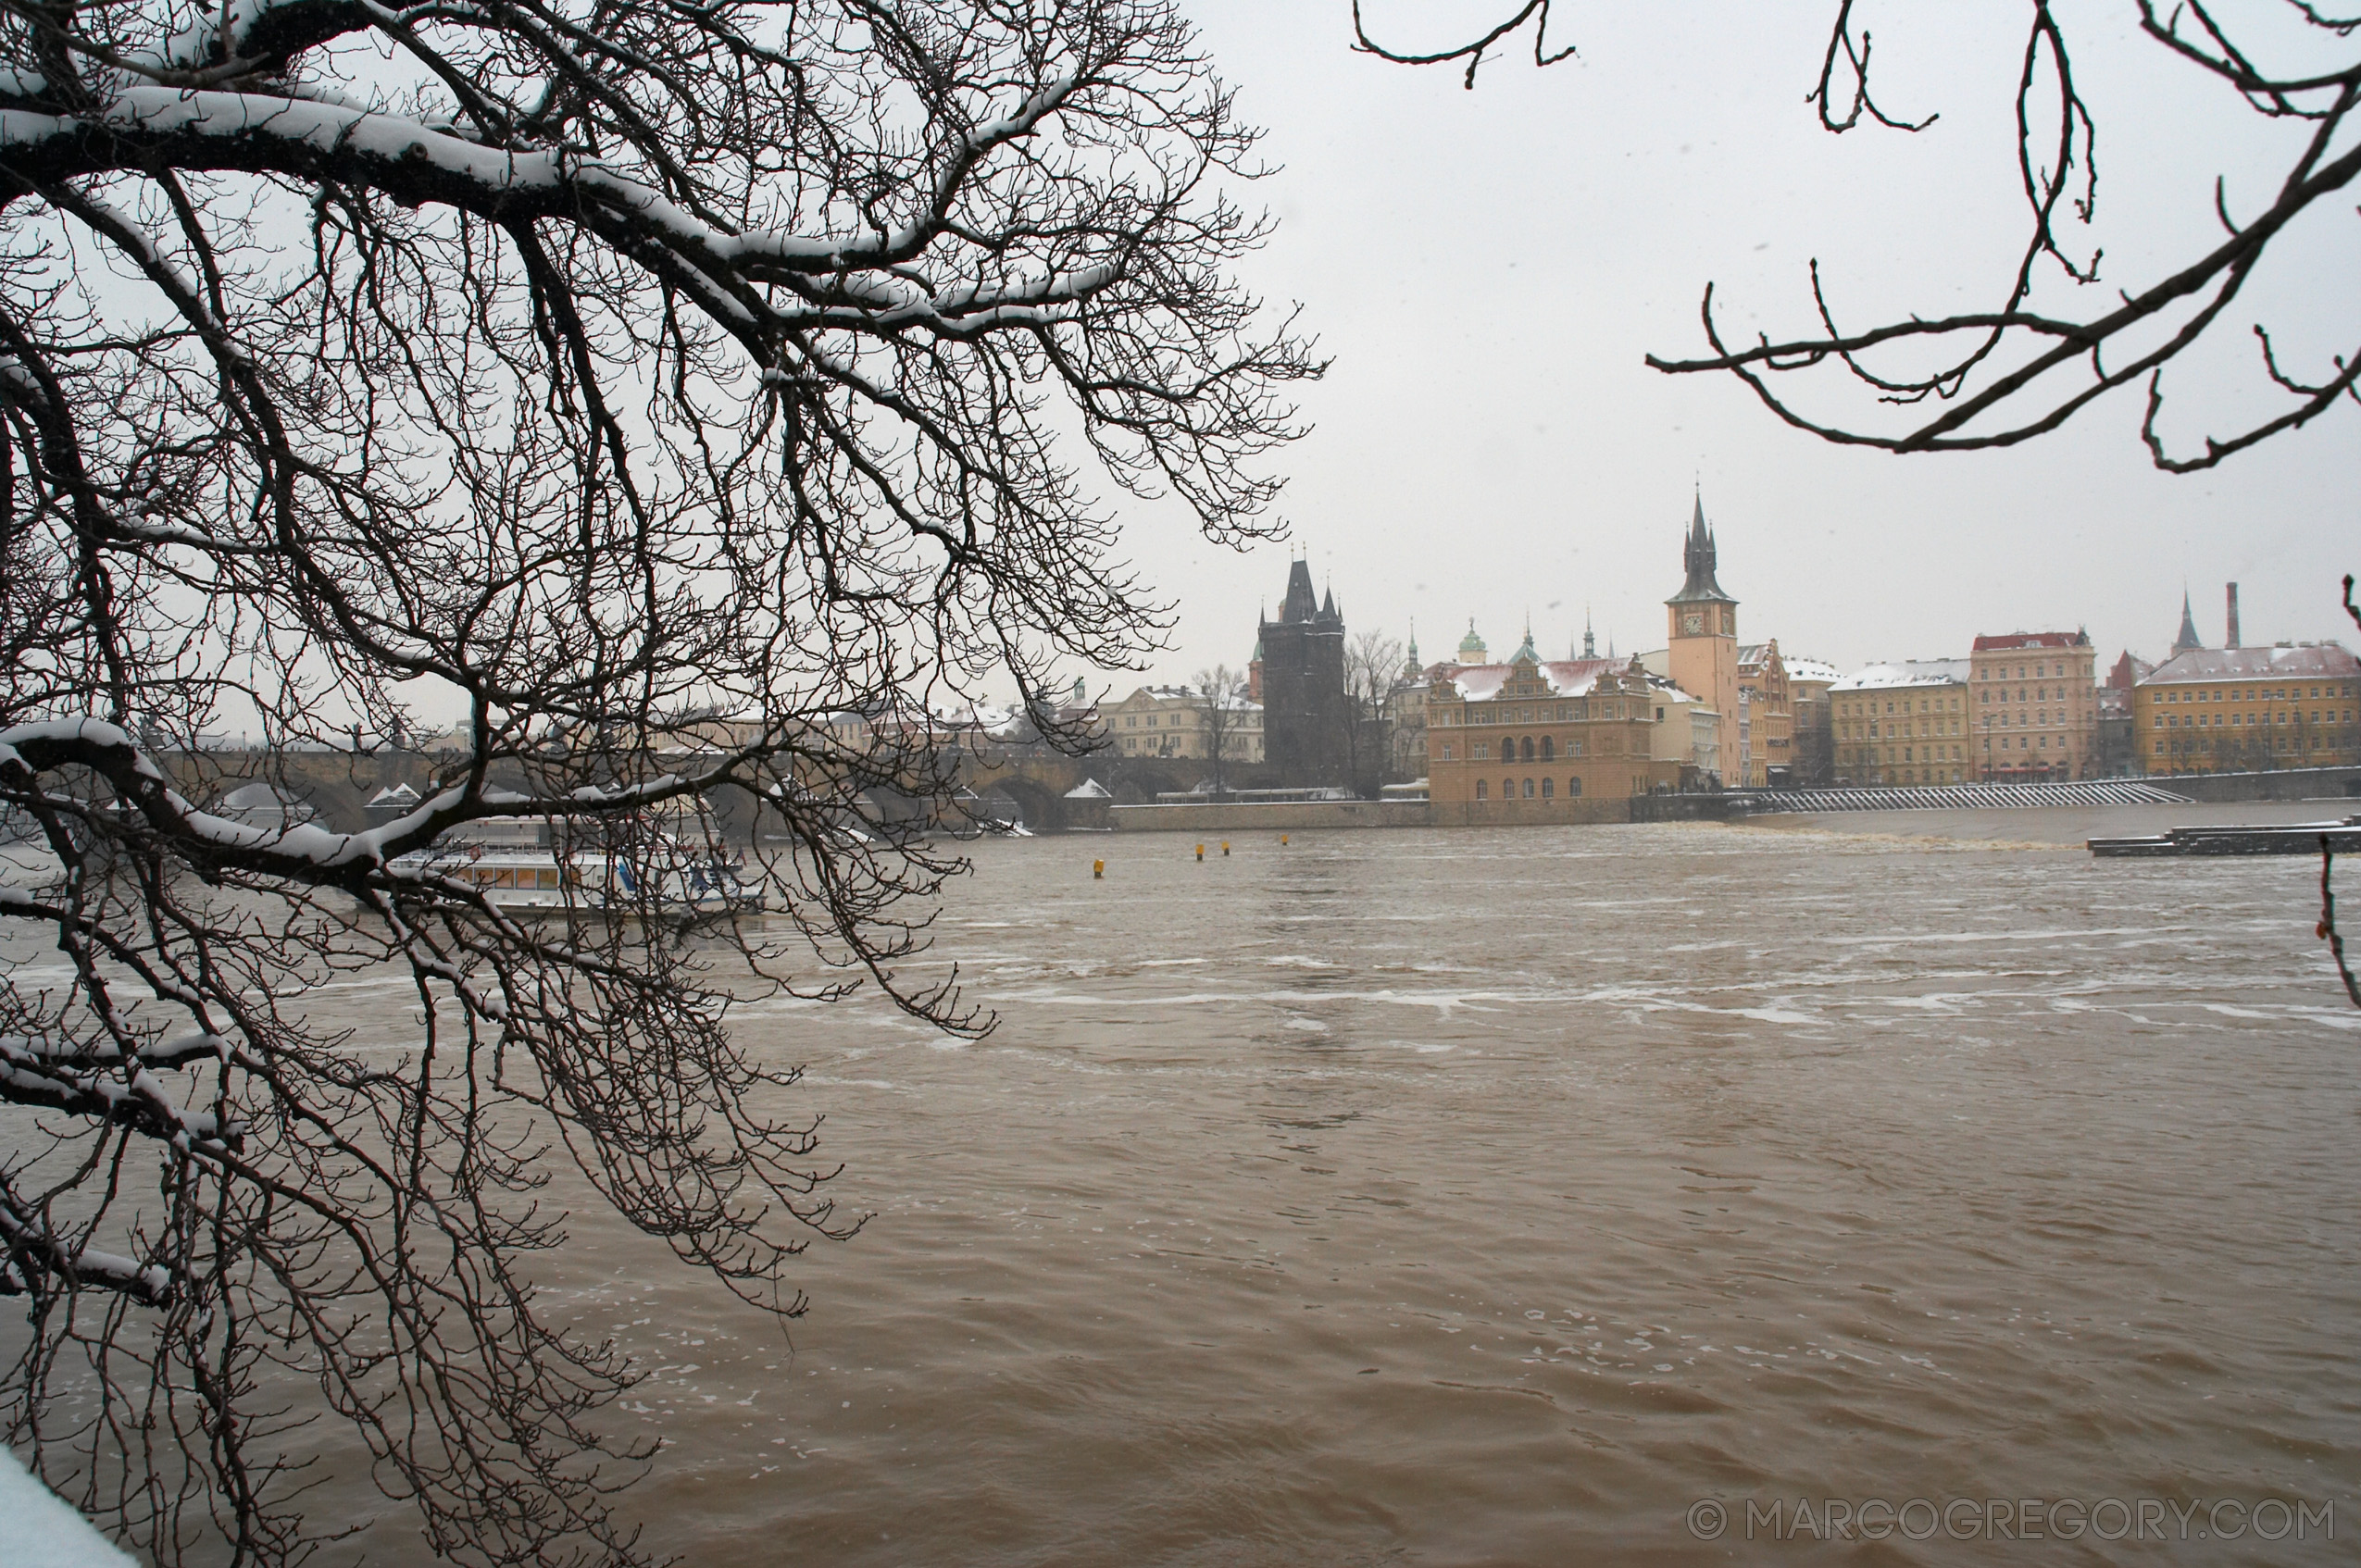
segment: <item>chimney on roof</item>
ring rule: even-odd
[[[2232,650],[2242,646],[2238,596],[2238,583],[2231,582],[2227,585],[2227,647]]]

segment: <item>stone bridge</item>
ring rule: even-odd
[[[246,782],[267,780],[317,810],[323,825],[340,831],[356,831],[369,826],[365,803],[381,790],[404,783],[422,791],[437,765],[450,759],[410,751],[391,750],[359,753],[321,749],[280,752],[225,749],[168,754],[161,759],[181,791],[203,805]],[[961,760],[959,783],[981,796],[998,790],[1017,802],[1026,826],[1037,831],[1063,831],[1071,825],[1064,796],[1088,779],[1095,779],[1119,803],[1149,803],[1160,793],[1191,790],[1208,776],[1209,764],[1194,760],[1129,757],[1106,752],[1074,758],[1043,746],[977,752]],[[718,791],[714,807],[724,835],[742,842],[754,831],[754,799],[740,790]],[[1225,763],[1225,782],[1235,788],[1255,788],[1270,782],[1264,765]],[[911,815],[922,808],[910,801]],[[521,778],[504,781],[520,787]]]

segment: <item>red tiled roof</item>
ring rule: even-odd
[[[2002,635],[1980,635],[1974,640],[1972,652],[1979,653],[2040,648],[2058,648],[2088,645],[2087,634],[2079,631],[2074,633],[2057,632],[2017,633]]]

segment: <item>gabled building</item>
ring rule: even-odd
[[[1541,661],[1529,640],[1505,665],[1441,666],[1426,698],[1429,796],[1438,826],[1620,820],[1628,815],[1630,796],[1678,785],[1680,765],[1651,754],[1655,724],[1649,677],[1634,661]]]
[[[1763,643],[1738,646],[1737,680],[1747,725],[1748,776],[1740,782],[1753,788],[1786,786],[1794,780],[1794,720],[1789,675],[1775,639]]]

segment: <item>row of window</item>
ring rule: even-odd
[[[1900,785],[1955,783],[1964,782],[1963,769],[1955,766],[1948,768],[1935,767],[1905,767],[1887,772],[1881,771],[1868,781],[1872,784]]]
[[[1627,704],[1618,701],[1601,700],[1593,703],[1587,702],[1563,703],[1534,707],[1516,707],[1472,703],[1463,710],[1437,706],[1432,722],[1444,727],[1489,726],[1493,724],[1573,722],[1643,716],[1638,703]],[[1593,704],[1599,710],[1594,714],[1587,711]]]
[[[1959,760],[1962,749],[1958,746],[1904,746],[1887,745],[1872,749],[1871,754],[1875,761],[1881,763],[1941,761],[1945,759]]]
[[[1917,709],[1913,710],[1909,697],[1899,698],[1900,713],[1958,712],[1964,707],[1963,698],[1955,694],[1939,694],[1934,697],[1918,697]],[[1844,716],[1858,717],[1865,713],[1873,716],[1880,712],[1878,699],[1850,699],[1838,702],[1836,711]],[[1897,712],[1896,699],[1885,699],[1881,712],[1890,716]]]
[[[1557,743],[1552,736],[1504,738],[1499,741],[1498,759],[1505,761],[1552,761],[1558,755]],[[1491,760],[1492,742],[1474,741],[1469,744],[1468,760]],[[1565,755],[1576,758],[1584,754],[1584,741],[1574,737],[1565,743]],[[1453,743],[1443,742],[1440,760],[1455,760]]]
[[[2227,749],[2232,753],[2252,749],[2267,752],[2292,753],[2305,750],[2332,753],[2340,748],[2325,737],[2316,735],[2301,738],[2278,735],[2249,741],[2231,742]],[[2166,754],[2169,750],[2185,753],[2199,749],[2200,743],[2186,738],[2168,740],[2163,737],[2156,737],[2152,749],[2156,755]],[[2213,738],[2212,745],[2220,745],[2220,738]]]
[[[2060,663],[2053,666],[2038,663],[2031,666],[2031,678],[2041,679],[2053,673],[2055,677],[2064,677],[2073,673],[2066,664]],[[1989,669],[1977,672],[1976,678],[1980,681],[1989,681],[1997,678],[2004,681],[2011,678],[2005,666],[1996,671]],[[2018,666],[2014,678],[2020,680],[2028,678],[2026,666]]]
[[[2191,715],[2154,714],[2153,728],[2213,728],[2280,725],[2304,722],[2305,716],[2303,710],[2278,709],[2257,714],[2247,713]],[[2314,725],[2341,723],[2350,725],[2355,721],[2354,710],[2310,710],[2309,718]]]
[[[1546,800],[1555,798],[1555,780],[1548,776],[1538,778],[1538,798]],[[1502,778],[1500,798],[1504,800],[1520,798],[1519,780]],[[1565,782],[1565,793],[1569,799],[1582,795],[1582,779],[1578,776],[1569,776]],[[1537,780],[1531,778],[1521,779],[1521,798],[1530,800],[1537,797]],[[1475,781],[1474,798],[1480,801],[1491,799],[1488,779],[1480,778]]]
[[[2023,688],[2017,689],[2015,700],[2021,703],[2030,700],[2035,702],[2064,701],[2070,695],[2089,701],[2095,701],[2095,689],[2070,693],[2065,688],[2053,694],[2046,687],[2036,687],[2030,700]],[[2006,689],[2000,690],[1996,697],[1992,689],[1985,689],[1980,694],[1980,703],[1989,705],[1996,701],[2005,704],[2010,700]]]
[[[2318,700],[2325,696],[2330,700],[2355,695],[2355,689],[2350,685],[2341,688],[2332,684],[2326,686],[2267,688],[2254,687],[2164,690],[2156,691],[2154,700],[2163,703]]]
[[[1906,725],[1885,724],[1881,727],[1880,721],[1872,720],[1866,724],[1866,739],[1889,739],[1912,733]],[[1960,734],[1961,719],[1946,717],[1933,720],[1920,720],[1918,733],[1925,735],[1930,723],[1935,734]],[[1847,739],[1864,739],[1865,729],[1861,723],[1853,722],[1839,727],[1841,737]]]

